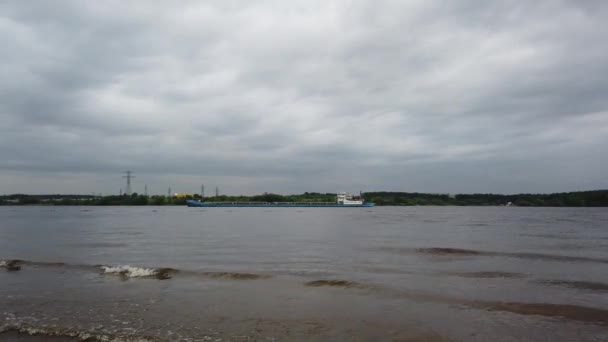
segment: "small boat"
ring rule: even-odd
[[[192,200],[187,200],[186,202],[188,207],[312,207],[317,208],[321,207],[338,208],[369,207],[372,207],[376,204],[369,202],[365,202],[362,196],[358,196],[343,192],[337,194],[336,202],[216,202]]]

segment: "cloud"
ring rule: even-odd
[[[338,189],[452,192],[544,192],[607,188],[608,163],[603,156],[608,139],[608,49],[603,42],[608,31],[606,2],[510,1],[493,4],[480,1],[449,3],[429,1],[294,1],[144,2],[102,2],[56,1],[51,3],[7,2],[0,4],[0,141],[0,192],[115,192],[121,185],[120,171],[135,170],[140,180],[161,190],[172,185],[179,191],[195,191],[201,184],[218,185],[228,193],[330,191]]]

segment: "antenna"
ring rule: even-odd
[[[127,195],[131,195],[131,179],[135,178],[136,177],[132,175],[132,171],[126,171],[123,173],[127,174],[122,178],[126,178],[126,189],[125,194]]]

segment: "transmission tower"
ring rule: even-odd
[[[135,178],[136,177],[132,175],[132,171],[125,171],[125,173],[126,175],[122,177],[125,178],[126,178],[126,189],[125,194],[129,196],[130,194],[131,196],[131,179]]]
[[[215,191],[215,196],[218,197],[219,195],[219,187],[216,186]]]
[[[145,184],[144,190],[144,194],[147,198],[148,194],[147,189],[147,184]]]
[[[201,198],[204,198],[204,185],[201,185]]]

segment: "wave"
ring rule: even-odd
[[[596,308],[578,305],[568,304],[528,302],[515,302],[497,301],[475,300],[460,298],[420,291],[415,291],[399,289],[375,287],[379,292],[394,297],[398,297],[419,302],[432,302],[466,307],[481,310],[507,312],[522,315],[530,315],[569,320],[608,326],[608,310],[601,308]]]
[[[201,274],[212,278],[216,278],[236,280],[247,280],[262,279],[266,279],[271,277],[270,275],[258,274],[247,273],[229,272],[202,272]]]
[[[526,275],[519,273],[507,272],[497,271],[482,271],[478,272],[456,272],[448,273],[448,275],[456,276],[460,277],[469,278],[524,278]]]
[[[8,325],[4,326],[0,326],[0,339],[3,335],[11,340],[21,341],[23,335],[35,336],[39,336],[44,339],[55,338],[63,338],[73,340],[88,341],[111,342],[141,342],[156,341],[156,339],[144,336],[124,335],[114,335],[90,331],[83,331],[71,328],[45,327],[46,326],[39,327],[19,325]]]
[[[546,254],[534,253],[493,253],[499,256],[505,256],[509,257],[526,259],[535,260],[558,261],[579,262],[605,263],[608,263],[608,259],[587,257],[572,256],[562,255]]]
[[[448,248],[435,247],[431,248],[420,248],[416,250],[420,253],[435,255],[479,255],[483,252],[473,250],[454,248]]]
[[[61,262],[39,261],[33,261],[13,259],[4,260],[0,259],[0,268],[5,268],[8,270],[18,270],[24,267],[31,266],[35,268],[56,268],[93,271],[103,274],[120,276],[126,278],[153,278],[163,280],[170,279],[175,276],[180,275],[187,277],[203,277],[230,280],[251,280],[271,278],[273,276],[266,274],[247,273],[226,271],[195,271],[164,267],[146,267],[123,264],[90,265],[82,264],[72,264]]]
[[[441,257],[462,257],[485,256],[504,257],[534,260],[554,261],[573,262],[608,263],[608,259],[589,257],[551,254],[520,252],[512,252],[486,251],[466,249],[446,247],[411,248],[392,247],[381,247],[375,249],[400,254],[423,254]]]
[[[576,305],[544,303],[532,303],[473,300],[458,298],[421,291],[415,291],[399,288],[384,287],[379,285],[362,283],[350,280],[329,278],[309,281],[302,284],[311,287],[327,287],[347,289],[364,289],[375,294],[385,295],[392,298],[398,297],[416,301],[445,303],[452,305],[460,305],[481,310],[508,312],[523,315],[535,315],[608,325],[608,310]],[[107,274],[130,278],[141,278],[168,279],[174,276],[198,276],[230,280],[251,280],[269,278],[269,275],[250,273],[226,272],[208,272],[186,271],[169,268],[154,268],[138,267],[127,265],[74,265],[57,262],[37,262],[12,259],[0,260],[0,267],[6,267],[13,262],[18,266],[39,265],[47,267],[64,267],[91,270]],[[582,289],[600,291],[608,291],[608,284],[578,281],[556,280],[538,280],[546,284],[572,287]],[[82,339],[82,332],[69,330],[31,330],[21,327],[11,327],[3,331],[0,320],[0,333],[7,331],[13,331],[52,336],[63,336],[74,337]],[[520,274],[495,271],[493,272],[475,272],[458,274],[465,276],[485,278],[502,277],[519,277]],[[94,336],[89,340],[113,340],[105,337],[100,338]]]
[[[109,242],[91,242],[89,243],[78,243],[68,244],[68,246],[73,247],[95,248],[111,248],[126,247],[129,245],[125,243]]]
[[[9,260],[0,260],[0,268],[4,268],[9,271],[17,271],[21,269],[20,262],[21,261],[16,259],[13,259]]]
[[[228,280],[248,280],[267,279],[273,277],[267,274],[263,274],[234,272],[208,271],[200,271],[180,270],[172,268],[149,268],[135,267],[128,265],[118,265],[116,266],[101,266],[103,273],[108,274],[113,274],[130,278],[146,278],[169,279],[178,274],[185,277],[203,277]]]
[[[111,274],[118,275],[122,277],[135,278],[154,278],[163,280],[164,279],[170,279],[172,273],[176,271],[176,270],[169,268],[148,268],[136,267],[128,265],[116,265],[114,266],[102,266],[100,267],[104,274]]]
[[[360,288],[365,287],[360,283],[353,281],[338,279],[322,279],[320,280],[310,281],[304,284],[307,286],[317,287],[326,286],[332,287],[353,288]]]
[[[561,286],[585,290],[597,291],[604,292],[608,292],[608,284],[606,283],[593,282],[581,281],[575,281],[563,280],[549,279],[551,280],[544,279],[537,282],[546,285]]]
[[[363,284],[352,281],[336,279],[332,280],[323,279],[309,282],[304,285],[310,286],[328,286],[346,288],[363,288],[373,290],[374,293],[386,295],[392,297],[397,297],[420,302],[433,302],[467,307],[480,310],[508,312],[521,315],[534,315],[597,324],[608,326],[608,310],[604,309],[571,304],[516,302],[490,301],[459,298],[427,292]]]
[[[536,315],[548,317],[554,317],[583,322],[596,323],[604,325],[608,325],[608,310],[587,307],[575,305],[540,303],[495,302],[479,302],[471,306],[481,309],[485,309],[489,311],[501,311],[514,313],[524,315]]]
[[[573,240],[578,240],[583,238],[576,236],[567,235],[559,234],[539,233],[522,233],[518,236],[533,237],[552,239]]]
[[[18,264],[22,267],[27,268],[30,266],[37,268],[61,268],[72,269],[91,270],[95,270],[99,268],[99,265],[91,265],[75,264],[71,264],[63,262],[47,261],[39,261],[21,260],[17,260]]]

